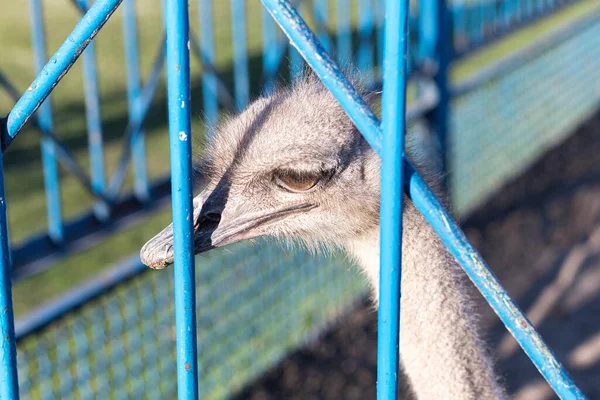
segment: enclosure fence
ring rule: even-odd
[[[9,245],[3,171],[0,167],[0,230],[2,270],[0,276],[1,342],[0,399],[19,399],[19,388],[26,398],[85,398],[107,394],[112,398],[171,398],[176,391],[179,399],[225,397],[255,378],[292,348],[312,336],[349,306],[365,288],[348,274],[337,272],[335,263],[327,259],[311,259],[299,252],[287,256],[266,243],[259,254],[239,245],[230,255],[213,256],[194,266],[192,225],[191,146],[192,128],[190,51],[202,67],[202,110],[211,127],[218,119],[220,109],[239,110],[247,105],[252,92],[246,35],[248,18],[243,1],[231,0],[232,90],[217,66],[211,0],[200,0],[200,40],[190,34],[187,0],[164,0],[164,31],[145,82],[141,85],[134,1],[123,0],[124,42],[127,71],[128,122],[114,175],[106,179],[97,72],[92,40],[122,2],[118,0],[73,1],[84,16],[54,55],[46,62],[41,1],[31,0],[32,41],[38,75],[22,96],[0,70],[0,83],[17,103],[0,123],[3,152],[8,148],[29,119],[42,136],[41,145],[48,223],[47,231],[11,249]],[[314,0],[310,14],[314,33],[291,0],[264,0],[260,10],[262,50],[261,87],[271,90],[285,63],[291,80],[302,72],[302,57],[329,89],[382,160],[382,198],[381,245],[381,273],[378,342],[378,399],[392,399],[397,396],[402,192],[409,196],[560,398],[585,398],[415,169],[403,156],[403,137],[408,120],[426,123],[435,131],[444,154],[441,168],[453,171],[447,183],[458,212],[468,211],[515,171],[505,157],[481,170],[479,166],[498,148],[520,147],[517,164],[525,165],[599,105],[588,91],[591,72],[600,69],[597,59],[582,66],[570,61],[581,73],[571,75],[563,64],[599,44],[598,5],[572,25],[556,32],[543,42],[515,53],[453,84],[449,64],[492,44],[508,34],[577,2],[533,1],[493,1],[449,3],[439,0],[423,0],[411,8],[407,1],[359,1],[355,34],[350,14],[341,12],[347,2],[339,0],[334,27],[328,1]],[[129,260],[92,282],[21,320],[14,328],[10,279],[22,279],[50,267],[55,259],[90,246],[97,238],[159,208],[171,192],[175,240],[174,280],[166,281],[158,274],[144,274],[137,258]],[[90,176],[54,130],[49,94],[81,54],[83,65]],[[149,179],[143,125],[149,114],[165,61],[167,67],[171,178]],[[340,63],[356,55],[356,65],[363,71],[371,71],[375,88],[383,82],[382,124],[329,55],[332,50]],[[62,217],[58,162],[94,197],[94,205],[84,214],[65,223]],[[473,138],[483,130],[506,123],[502,113],[528,119],[537,106],[539,114],[558,108],[565,110],[544,126],[525,121],[517,126],[525,145],[513,142],[513,135],[490,143]],[[554,78],[573,91],[568,107],[535,97],[544,87],[519,84],[535,73],[545,74],[555,91]],[[296,326],[285,326],[278,317],[286,313],[286,301],[297,303],[297,313],[312,320],[295,319]],[[120,196],[130,163],[133,171],[132,193]],[[245,313],[258,317],[249,326],[236,317]],[[482,184],[470,186],[468,178],[477,173]],[[238,299],[219,296],[234,287]],[[332,308],[323,310],[321,299],[330,298]],[[293,270],[272,264],[273,260],[294,266]],[[275,30],[276,21],[293,46]],[[177,365],[171,362],[175,336]],[[310,299],[317,287],[322,298]],[[177,373],[177,387],[168,377]],[[415,98],[407,107],[407,92]],[[236,367],[247,369],[231,377]],[[200,356],[198,342],[207,350]],[[551,131],[543,138],[535,132]]]

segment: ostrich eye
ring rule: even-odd
[[[303,172],[291,170],[280,170],[276,172],[275,177],[278,184],[291,191],[296,192],[302,192],[307,191],[315,186],[321,178],[321,175],[308,172]]]

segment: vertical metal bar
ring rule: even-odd
[[[195,272],[193,246],[193,231],[191,139],[191,113],[189,37],[188,0],[167,0],[166,20],[167,26],[168,113],[169,119],[171,172],[172,180],[172,207],[174,242],[174,277],[177,353],[178,399],[183,400],[198,399],[198,385],[195,286]]]
[[[439,24],[437,23],[438,19],[437,15],[438,9],[436,2],[438,0],[421,0],[419,4],[419,37],[418,41],[419,49],[419,57],[423,60],[432,61],[435,57],[438,35]]]
[[[431,15],[437,19],[433,22],[437,25],[436,51],[437,71],[434,78],[439,94],[439,99],[432,116],[434,130],[437,136],[439,147],[441,151],[441,168],[444,176],[443,185],[447,188],[448,155],[447,142],[449,118],[450,96],[449,84],[448,80],[449,68],[453,54],[453,45],[450,36],[450,18],[446,0],[435,0],[436,12]]]
[[[328,6],[328,0],[313,0],[313,11],[315,20],[317,23],[317,30],[316,28],[317,35],[323,46],[327,51],[331,51],[331,45],[327,30],[328,28],[328,17],[329,13]]]
[[[123,9],[123,25],[125,58],[126,62],[127,80],[128,115],[130,121],[138,121],[141,119],[140,82],[140,78],[138,54],[138,37],[135,5],[134,0],[124,0]],[[134,192],[137,198],[141,201],[147,201],[150,196],[148,184],[145,143],[145,135],[141,128],[135,131],[131,139],[131,149],[134,183]]]
[[[213,8],[212,6],[213,0],[200,0],[199,14],[200,32],[200,45],[203,51],[203,55],[207,64],[212,66],[215,65],[214,31],[213,22]],[[217,124],[218,116],[217,78],[211,68],[203,68],[202,75],[202,87],[203,109],[208,127],[213,127]]]
[[[0,264],[0,311],[0,328],[2,337],[0,339],[0,399],[15,400],[19,400],[19,395],[14,324],[11,283],[10,273],[11,269],[8,241],[6,206],[6,201],[4,187],[3,155],[0,152]],[[4,130],[4,125],[5,121],[0,120],[0,133]]]
[[[103,193],[105,186],[105,179],[102,126],[101,123],[100,104],[94,42],[92,41],[82,55],[83,76],[86,110],[86,119],[88,138],[88,148],[90,160],[91,180],[91,184],[94,190],[98,193]],[[108,217],[109,210],[105,203],[98,202],[94,208],[97,217],[102,220]]]
[[[368,75],[367,76],[371,75],[373,67],[373,7],[372,0],[359,0],[358,5],[358,37],[359,43],[357,55],[359,69]]]
[[[349,0],[336,0],[336,19],[337,41],[337,59],[339,64],[351,64],[352,43],[351,30],[350,7],[350,3]]]
[[[91,41],[86,49],[82,54],[82,63],[84,95],[86,107],[86,121],[88,137],[88,148],[90,159],[91,181],[91,185],[94,191],[101,194],[104,190],[105,180],[102,127],[101,122],[100,103],[94,41]],[[108,205],[103,202],[97,202],[94,207],[94,211],[97,218],[104,221],[109,215]],[[90,1],[88,0],[75,0],[83,14],[84,10],[88,10]]]
[[[299,78],[302,74],[303,62],[302,58],[298,51],[292,46],[289,46],[290,78],[292,82]]]
[[[245,108],[249,101],[249,79],[248,72],[246,22],[246,0],[231,0],[232,36],[233,41],[234,75],[235,97],[236,107],[239,111]]]
[[[90,155],[91,185],[93,191],[97,193],[103,193],[105,185],[105,180],[102,127],[101,122],[99,89],[98,88],[98,76],[96,66],[95,50],[94,41],[92,40],[82,54],[82,63],[84,95],[86,107],[86,120],[88,139],[88,150]],[[109,215],[109,205],[105,202],[97,202],[94,207],[94,212],[97,218],[101,220],[106,220]],[[74,0],[83,14],[89,10],[90,0]]]
[[[376,13],[377,39],[377,63],[380,68],[382,68],[384,59],[384,50],[385,16],[385,9],[384,0],[375,0]]]
[[[406,98],[409,0],[385,0],[385,44],[384,73],[382,103],[382,128],[383,134],[382,143],[381,192],[380,219],[381,240],[378,327],[377,400],[397,400],[399,349],[401,261],[402,237],[403,162],[404,148],[404,135],[406,127]]]
[[[278,67],[279,62],[278,49],[276,38],[276,33],[274,23],[267,11],[261,6],[261,19],[263,50],[263,73],[266,79],[265,86],[266,93],[268,93],[273,89],[275,77]]]
[[[49,236],[54,242],[58,243],[62,242],[64,234],[61,216],[61,206],[59,178],[57,161],[55,155],[55,145],[48,137],[42,137],[41,142],[41,150],[48,222],[48,232]],[[30,13],[32,36],[32,45],[34,52],[34,61],[37,75],[42,71],[47,60],[44,27],[43,13],[41,0],[30,0]],[[42,130],[53,130],[53,124],[51,100],[49,97],[46,102],[40,106],[37,116],[39,124]]]

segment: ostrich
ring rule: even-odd
[[[194,245],[196,254],[242,240],[265,236],[301,242],[311,249],[339,248],[353,258],[367,277],[377,305],[379,278],[379,216],[380,160],[327,89],[313,76],[309,76],[287,89],[280,89],[269,96],[260,98],[237,116],[229,119],[216,130],[199,163],[199,180],[203,190],[194,200]],[[506,396],[493,371],[493,364],[479,335],[467,284],[463,280],[457,264],[432,229],[410,201],[406,198],[403,221],[403,261],[401,312],[401,364],[414,394],[420,399],[500,399]],[[143,246],[141,260],[152,268],[161,269],[173,262],[173,233],[171,224]],[[407,153],[417,165],[419,157],[411,146],[407,146]],[[420,171],[433,186],[436,180],[421,166]],[[364,94],[372,100],[374,95]]]

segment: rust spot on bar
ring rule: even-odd
[[[527,327],[527,322],[525,320],[521,319],[520,322],[521,327],[524,329],[528,328]]]
[[[186,363],[185,368],[186,370],[190,370],[191,366],[190,363]]]

